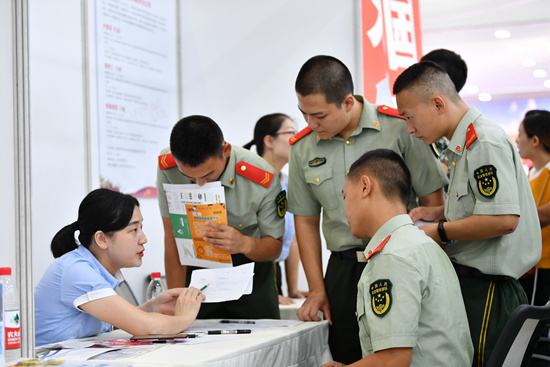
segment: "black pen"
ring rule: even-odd
[[[223,319],[225,320],[220,320],[220,323],[227,323],[244,324],[255,324],[255,321],[249,320],[227,320]]]
[[[250,334],[252,330],[248,329],[236,329],[234,330],[208,330],[207,333],[209,335],[214,335],[233,334]]]

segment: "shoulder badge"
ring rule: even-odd
[[[497,170],[495,166],[491,165],[485,165],[478,168],[474,171],[474,176],[476,180],[479,193],[486,198],[490,198],[494,197],[498,190],[498,185]]]
[[[176,163],[174,158],[172,154],[171,153],[167,153],[158,156],[158,160],[159,168],[162,170],[164,170],[172,168],[176,166]]]
[[[371,306],[373,311],[375,315],[379,317],[383,317],[390,311],[392,303],[392,297],[391,293],[392,283],[389,279],[378,279],[370,285],[369,289],[371,297]]]
[[[306,127],[291,137],[290,136],[289,141],[290,145],[294,145],[295,143],[299,141],[303,138],[308,135],[314,130],[310,129],[312,128]]]
[[[466,141],[465,145],[466,149],[470,149],[468,148],[477,140],[477,136],[473,123],[470,123],[467,128],[466,137]]]
[[[391,235],[389,235],[385,237],[383,241],[379,244],[377,246],[374,250],[369,250],[366,256],[367,263],[374,255],[375,255],[382,251],[382,250],[389,241],[391,237]]]
[[[236,163],[236,173],[264,187],[268,188],[273,178],[273,174],[260,168],[253,165],[244,161],[239,161],[241,162]]]
[[[285,216],[287,209],[287,202],[286,191],[282,190],[277,196],[275,200],[275,202],[277,210],[277,214],[279,218],[283,218]]]
[[[381,105],[377,107],[378,112],[385,115],[393,117],[398,118],[405,120],[405,118],[399,114],[398,110],[394,108],[390,107],[386,105]]]

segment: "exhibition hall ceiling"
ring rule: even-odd
[[[419,0],[420,3],[424,53],[436,48],[447,48],[457,52],[465,59],[469,68],[468,83],[462,93],[465,96],[477,96],[481,93],[488,93],[494,98],[504,95],[518,94],[531,95],[550,95],[550,0],[463,0],[457,1]]]

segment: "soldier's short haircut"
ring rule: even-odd
[[[446,71],[439,65],[430,61],[425,61],[412,65],[400,74],[396,80],[393,87],[393,93],[396,95],[402,91],[413,89],[419,98],[427,100],[435,94],[441,94],[455,101],[459,99],[458,93],[454,85]]]
[[[430,61],[435,63],[442,67],[447,73],[455,86],[458,93],[462,89],[466,82],[468,70],[466,63],[459,54],[447,49],[435,49],[423,56],[420,61]]]
[[[222,157],[224,140],[223,134],[220,128],[215,121],[208,117],[199,115],[192,115],[183,118],[176,123],[172,130],[170,138],[170,150],[174,157],[183,164],[193,167],[200,165],[210,158],[214,156]]]
[[[407,206],[411,192],[411,176],[408,168],[403,160],[398,154],[391,150],[387,149],[375,149],[365,153],[352,164],[347,176],[348,180],[356,181],[363,175],[367,175],[374,178],[378,183],[384,195],[389,199],[397,199]]]
[[[295,90],[299,95],[304,96],[315,94],[322,94],[325,96],[327,103],[334,103],[338,105],[342,104],[346,96],[353,93],[354,88],[351,73],[344,63],[332,56],[320,55],[313,57],[306,61],[299,71],[295,84]]]

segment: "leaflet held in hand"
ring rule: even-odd
[[[177,247],[181,264],[210,268],[225,267],[232,267],[231,255],[227,251],[223,250],[204,240],[204,228],[207,223],[214,223],[227,224],[227,213],[225,203],[225,195],[223,185],[218,181],[201,186],[194,184],[163,184],[166,195],[173,233]]]
[[[203,289],[202,292],[205,296],[204,303],[213,303],[237,300],[243,295],[251,294],[253,289],[254,263],[248,263],[230,268],[218,269],[204,269],[194,270],[191,275],[190,287],[194,287],[198,289]]]

